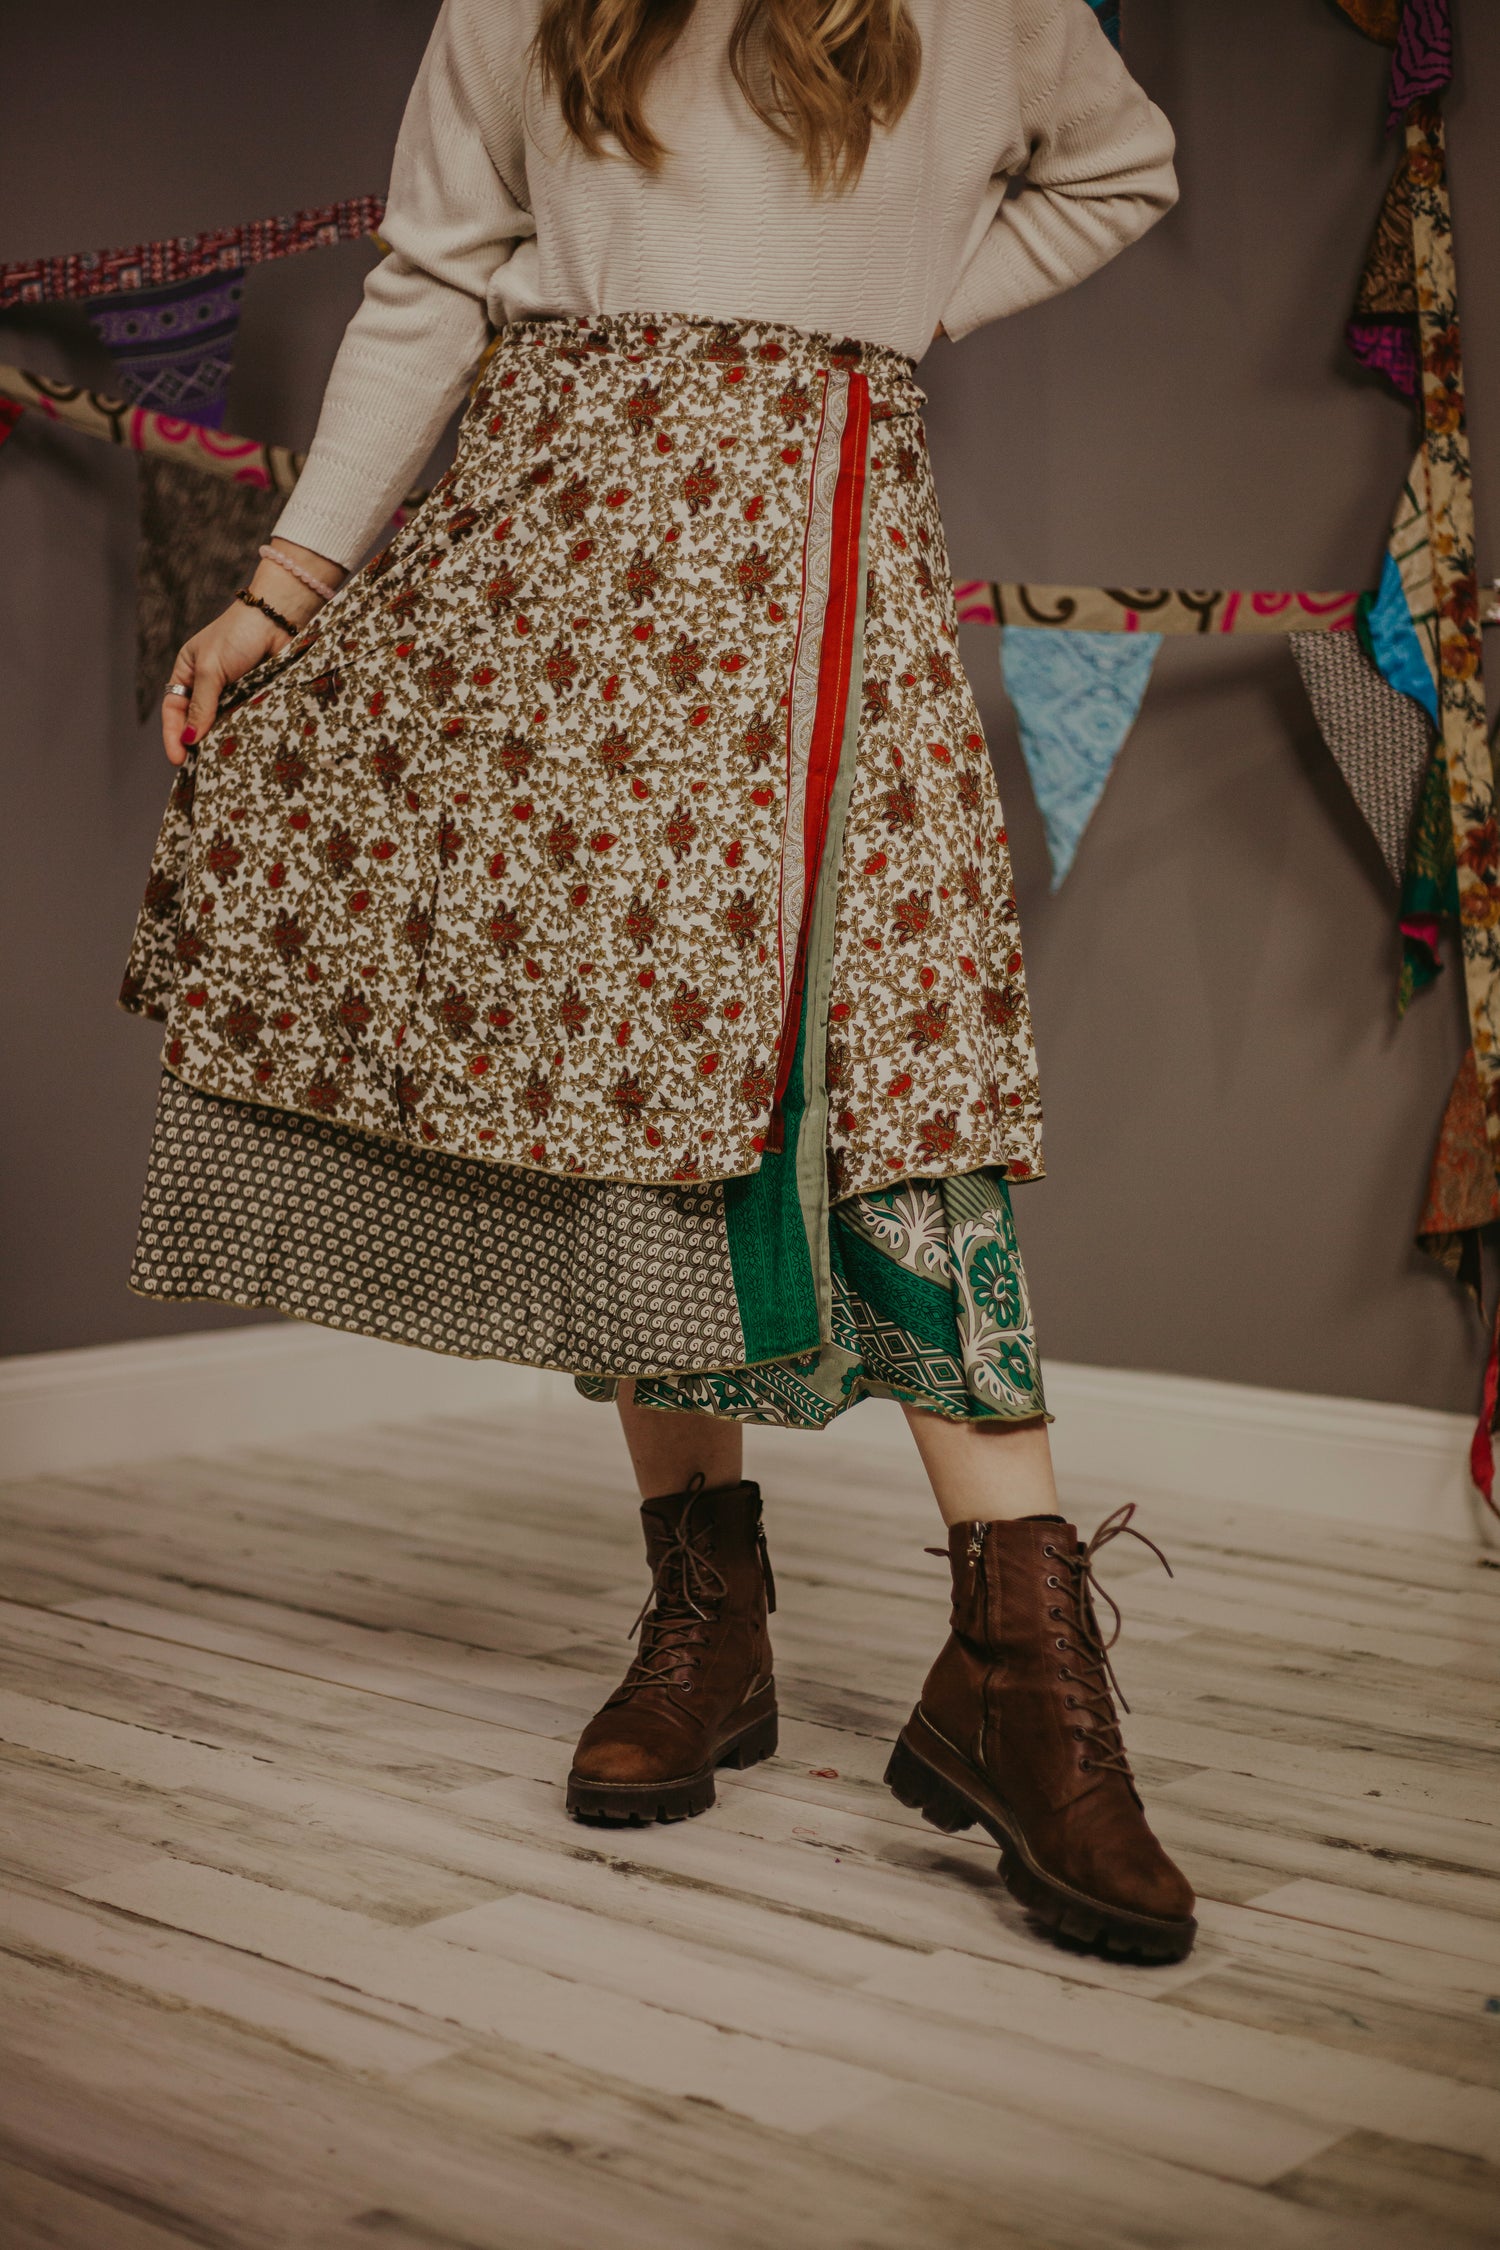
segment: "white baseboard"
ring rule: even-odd
[[[288,1320],[232,1329],[0,1359],[0,1477],[38,1476],[176,1453],[202,1453],[249,1445],[275,1445],[316,1431],[440,1414],[483,1413],[519,1400],[536,1400],[546,1379],[533,1370],[452,1358]]]
[[[566,1379],[494,1363],[464,1361],[288,1322],[0,1360],[0,1477],[58,1474],[162,1455],[272,1444],[361,1422],[492,1412],[569,1394]],[[1267,1505],[1366,1526],[1474,1540],[1482,1520],[1466,1471],[1471,1424],[1459,1415],[1155,1373],[1048,1362],[1046,1376],[1058,1469],[1065,1484],[1123,1486],[1224,1503]],[[841,1448],[885,1443],[892,1409],[871,1403],[832,1427],[826,1442]]]
[[[1474,1423],[1466,1416],[1355,1399],[1294,1392],[1167,1374],[1048,1362],[1044,1371],[1060,1479],[1137,1487],[1228,1504],[1257,1504],[1378,1528],[1474,1541],[1484,1535],[1488,1520],[1469,1477],[1468,1458]]]

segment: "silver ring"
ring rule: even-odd
[[[187,699],[191,697],[192,690],[188,686],[174,683],[168,686],[165,692],[167,696],[173,696]]]

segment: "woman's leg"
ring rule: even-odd
[[[698,1471],[709,1490],[742,1482],[743,1433],[742,1424],[711,1415],[642,1408],[635,1405],[633,1381],[622,1382],[618,1396],[618,1410],[641,1497],[647,1501],[683,1492]]]
[[[1047,1422],[1041,1418],[1022,1423],[955,1421],[908,1406],[906,1416],[945,1524],[1016,1519],[1060,1512],[1050,1452]]]

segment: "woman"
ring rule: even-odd
[[[639,1484],[652,1585],[636,1661],[579,1741],[567,1802],[580,1819],[672,1819],[712,1804],[715,1768],[771,1755],[778,1725],[766,1619],[774,1598],[756,1488],[740,1475],[743,1421],[816,1426],[870,1391],[901,1400],[949,1531],[954,1627],[890,1760],[890,1786],[941,1828],[987,1827],[1010,1889],[1061,1935],[1166,1960],[1193,1942],[1192,1893],[1147,1828],[1122,1745],[1092,1593],[1091,1559],[1128,1511],[1083,1546],[1057,1511],[1035,1342],[1006,1187],[1040,1165],[1033,1055],[1002,815],[967,681],[911,365],[936,331],[956,336],[1081,280],[1172,204],[1171,135],[1079,0],[446,0],[402,126],[380,265],[338,357],[308,467],[245,593],[180,653],[163,711],[174,790],[125,988],[126,1004],[167,1022],[166,1067],[133,1282],[145,1292],[260,1305],[433,1348],[571,1370],[588,1396],[616,1400]],[[410,522],[353,571],[470,385],[457,460]]]

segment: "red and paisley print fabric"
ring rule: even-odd
[[[768,1142],[803,929],[818,870],[818,799],[836,759],[854,759],[831,958],[807,969],[830,987],[830,1154],[836,1194],[989,1165],[1023,1178],[1040,1166],[1034,1060],[1003,820],[972,697],[957,659],[954,602],[910,364],[893,353],[774,327],[635,317],[522,323],[502,333],[466,417],[457,461],[424,508],[283,654],[246,680],[179,780],[165,819],[122,998],[167,1023],[166,1066],[191,1085],[442,1152],[576,1176],[667,1184],[751,1173]]]

